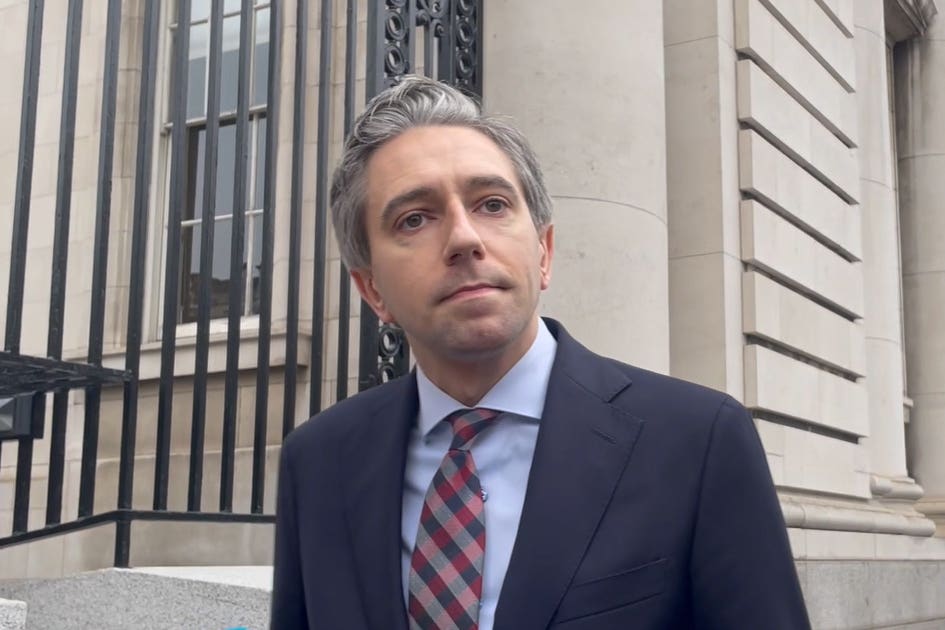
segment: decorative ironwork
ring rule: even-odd
[[[380,376],[380,382],[386,382],[406,373],[409,367],[409,349],[402,329],[394,325],[386,324],[380,327],[378,341],[378,354],[380,358],[379,372]]]
[[[370,31],[367,65],[368,86],[367,93],[368,98],[397,83],[403,76],[417,71],[416,53],[417,29],[424,29],[423,69],[428,75],[455,86],[477,99],[482,97],[482,48],[481,25],[483,0],[376,0],[370,4],[369,24],[373,27]],[[366,305],[361,306],[361,349],[359,372],[359,389],[363,390],[406,373],[409,368],[409,348],[402,329],[386,325],[378,327],[376,317]],[[373,355],[371,349],[377,347],[377,353]],[[432,56],[435,48],[436,62]]]
[[[480,97],[482,93],[481,73],[482,61],[481,23],[482,5],[481,0],[454,0],[452,6],[452,34],[449,60],[451,68],[450,82],[471,94]]]
[[[430,63],[431,57],[426,55],[425,72],[443,81],[461,88],[472,96],[481,96],[482,41],[481,34],[482,0],[376,0],[371,6],[371,22],[374,32],[370,42],[368,63],[369,97],[397,83],[403,76],[417,71],[416,53],[417,29],[424,28],[427,47],[432,50],[431,42],[436,42],[438,61],[434,69]]]

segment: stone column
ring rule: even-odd
[[[925,489],[927,497],[918,507],[937,522],[939,535],[945,535],[945,14],[933,18],[925,35],[902,44],[896,53],[896,68],[901,222],[904,305],[908,390],[914,402],[908,430],[911,471]]]
[[[561,319],[576,337],[598,352],[665,373],[669,368],[669,337],[662,3],[649,0],[629,0],[607,4],[606,11],[568,0],[533,2],[490,0],[484,10],[484,107],[489,112],[511,116],[533,144],[540,157],[555,206],[556,254],[551,288],[543,298],[542,313]]]
[[[866,382],[868,397],[870,470],[873,474],[871,486],[874,496],[888,496],[898,498],[915,498],[922,492],[906,479],[904,424],[903,357],[901,345],[900,280],[900,262],[894,155],[892,139],[884,13],[883,2],[876,0],[855,2],[854,9],[856,51],[860,194],[863,233],[864,321],[866,336]]]
[[[671,374],[726,392],[744,401],[744,343],[741,293],[743,269],[740,244],[738,127],[734,3],[730,0],[700,0],[696,11],[691,0],[663,0],[666,87],[668,239],[670,300]]]

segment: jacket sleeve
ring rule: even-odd
[[[703,466],[690,569],[694,617],[698,628],[764,628],[770,630],[802,630],[810,626],[789,543],[783,517],[761,442],[750,415],[740,404],[727,397],[718,411],[709,439]]]
[[[306,630],[308,626],[304,595],[300,557],[298,522],[295,485],[292,478],[289,450],[285,445],[281,451],[277,499],[271,608],[271,630]]]

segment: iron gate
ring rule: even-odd
[[[0,411],[0,464],[16,450],[11,533],[0,538],[1,547],[106,522],[116,522],[115,566],[128,566],[131,522],[136,519],[272,522],[264,507],[274,283],[285,285],[285,344],[282,436],[322,407],[327,350],[336,349],[335,399],[348,396],[350,283],[341,267],[336,313],[328,313],[328,184],[333,114],[331,72],[343,70],[343,133],[347,135],[359,105],[357,61],[366,61],[365,99],[407,74],[421,71],[481,95],[482,0],[368,0],[365,38],[358,38],[357,0],[346,0],[343,17],[334,15],[336,0],[290,2],[295,26],[314,24],[309,11],[318,10],[319,42],[309,45],[309,28],[286,29],[285,2],[252,0],[178,0],[175,7],[159,1],[107,0],[99,128],[91,290],[87,305],[66,298],[74,163],[91,158],[75,152],[83,0],[69,0],[67,10],[46,351],[42,358],[21,351],[29,230],[48,227],[30,223],[33,171],[49,166],[34,163],[39,79],[57,60],[43,59],[44,0],[27,0],[25,54],[4,344],[0,357]],[[127,40],[140,42],[135,67],[139,74],[132,207],[112,207],[121,30],[137,29]],[[183,319],[195,328],[192,402],[186,511],[168,509],[171,438],[179,328]],[[242,322],[248,312],[257,318],[250,510],[234,509],[234,468]],[[143,345],[147,342],[148,275],[155,266],[162,267],[158,399],[154,451],[136,450]],[[131,226],[126,259],[128,282],[121,369],[102,366],[110,254],[116,240],[109,228],[113,211],[129,214]],[[211,328],[225,310],[226,333],[219,490],[215,510],[202,509],[208,414],[216,413],[207,406]],[[398,330],[379,326],[370,309],[361,304],[357,386],[361,390],[403,373],[407,367],[407,347]],[[95,512],[102,388],[123,388],[117,501],[113,509]],[[78,502],[74,518],[62,518],[69,392],[84,391]],[[29,521],[35,443],[42,437],[50,439],[45,518],[40,525]],[[84,361],[62,359],[65,311],[79,308],[89,312],[87,352]],[[278,163],[282,73],[288,69],[292,78],[291,158]],[[135,458],[154,456],[154,479],[150,510],[133,507]],[[315,157],[305,159],[308,66],[318,62]],[[312,285],[302,287],[302,223],[306,212],[314,213]],[[167,198],[155,193],[160,184],[154,177],[161,128],[169,143]],[[202,94],[190,88],[194,64],[191,47],[199,30],[205,50]],[[167,213],[163,266],[149,250],[153,218]],[[276,268],[274,227],[277,215],[289,221],[284,264]],[[222,191],[218,180],[220,156],[228,158],[233,150],[233,189]],[[170,70],[166,122],[157,112],[158,85]],[[277,178],[287,170],[290,183],[288,204],[277,202]],[[160,43],[171,21],[168,69],[159,60]],[[308,409],[295,409],[299,384],[309,382]],[[223,225],[229,230],[229,257],[218,266],[214,248],[226,243]],[[281,60],[284,36],[294,34],[294,60]],[[333,36],[343,29],[344,59],[333,60]],[[301,302],[312,305],[310,327],[300,326]],[[298,364],[303,335],[309,337],[307,368]],[[258,78],[265,72],[265,105],[257,104]],[[314,179],[314,202],[304,200],[304,181]],[[225,222],[217,215],[222,195],[231,203]],[[328,315],[337,320],[337,335],[325,335]],[[252,179],[261,202],[258,209],[249,197]],[[227,287],[217,279],[218,268],[228,268]],[[47,396],[52,398],[50,428],[46,431]],[[206,107],[196,124],[190,108]],[[253,57],[265,40],[269,56]]]

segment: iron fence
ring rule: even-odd
[[[34,163],[39,76],[54,61],[43,60],[44,0],[28,0],[23,88],[15,184],[4,347],[0,355],[0,399],[8,399],[9,426],[0,423],[0,459],[16,444],[11,533],[0,538],[0,548],[107,522],[116,523],[115,566],[128,566],[132,520],[272,522],[264,507],[272,331],[276,215],[285,213],[289,225],[284,282],[286,344],[281,436],[323,407],[322,391],[329,345],[336,345],[336,400],[348,396],[350,284],[342,267],[338,293],[338,335],[327,338],[328,203],[333,69],[343,67],[343,132],[347,135],[357,109],[357,61],[366,61],[366,98],[417,69],[477,94],[481,93],[481,0],[368,0],[366,41],[358,41],[358,0],[345,0],[343,21],[335,17],[336,0],[320,0],[317,45],[310,46],[308,28],[285,29],[285,9],[294,9],[295,25],[310,25],[310,2],[252,1],[212,0],[202,22],[208,34],[205,93],[206,121],[201,130],[202,171],[194,171],[188,124],[191,21],[200,0],[178,0],[173,7],[156,0],[140,3],[108,0],[102,73],[91,290],[88,305],[66,297],[74,163],[88,157],[75,153],[75,139],[83,0],[69,0],[67,11],[46,352],[42,357],[21,352],[29,230],[49,228],[30,224],[33,173],[47,165]],[[251,484],[248,511],[234,510],[234,481],[242,319],[247,310],[245,284],[231,280],[226,290],[226,338],[218,510],[202,510],[208,412],[207,396],[213,296],[225,293],[213,289],[219,182],[221,107],[224,21],[239,18],[235,81],[236,102],[226,122],[235,126],[232,198],[227,279],[247,277],[246,250],[251,150],[262,174],[258,277],[253,276],[252,310],[258,312]],[[122,28],[139,28],[140,43],[133,204],[114,209],[131,217],[127,302],[122,349],[124,369],[103,367],[110,239],[119,63]],[[176,356],[181,305],[182,212],[199,204],[199,252],[195,284],[196,318],[186,512],[168,509]],[[149,227],[167,212],[160,325],[160,368],[154,453],[136,450],[147,278],[159,261],[149,253]],[[408,349],[398,330],[382,327],[363,303],[360,318],[358,383],[361,390],[406,372]],[[115,508],[95,512],[102,391],[108,387],[123,388]],[[69,391],[84,391],[77,517],[63,522],[63,495]],[[170,183],[166,203],[154,191],[157,84],[169,72]],[[29,515],[35,443],[46,435],[47,396],[52,398],[44,524],[30,528]],[[84,362],[63,359],[63,332],[66,309],[86,308],[89,315],[87,354]],[[252,51],[254,38],[267,38],[265,146],[253,149],[254,121],[263,119],[250,91],[262,70]],[[281,72],[293,73],[291,160],[278,164]],[[306,76],[317,58],[317,140],[314,162],[306,160]],[[150,510],[133,506],[135,459],[154,455],[154,477]],[[312,285],[302,287],[302,224],[306,212],[314,212]],[[158,57],[159,42],[169,19],[174,21],[169,68]],[[276,185],[281,169],[289,169],[289,204],[277,204]],[[344,22],[344,59],[333,59],[333,36]],[[268,10],[268,34],[253,33],[254,14]],[[294,58],[287,64],[280,56],[286,34],[294,33]],[[300,330],[300,302],[312,304],[311,328]],[[308,410],[295,409],[298,387],[309,383]],[[309,335],[308,366],[298,365],[302,333]],[[315,203],[305,204],[302,182],[314,177]],[[122,24],[123,12],[138,6],[142,19]],[[196,181],[202,172],[201,199],[196,203]]]

